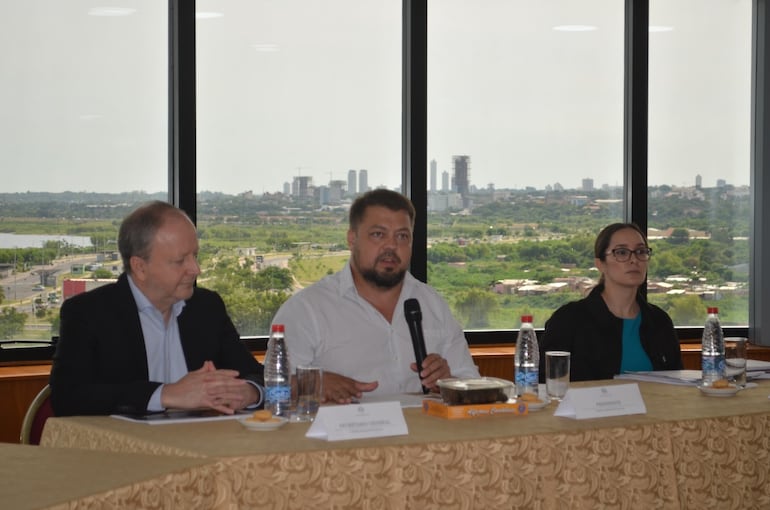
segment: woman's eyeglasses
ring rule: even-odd
[[[625,262],[629,260],[633,252],[637,260],[641,261],[645,261],[649,260],[652,252],[652,248],[638,248],[633,250],[626,248],[616,248],[611,250],[607,254],[612,254],[616,261],[621,262]]]

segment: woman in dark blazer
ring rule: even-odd
[[[671,319],[662,309],[647,302],[640,292],[640,288],[645,282],[648,264],[652,251],[648,246],[645,234],[634,223],[615,223],[604,228],[597,237],[595,244],[595,264],[601,273],[599,284],[584,299],[569,303],[556,310],[546,323],[540,344],[540,382],[545,380],[545,352],[553,349],[571,352],[570,380],[574,381],[611,379],[615,375],[626,371],[683,369],[678,339]]]

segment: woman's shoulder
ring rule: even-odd
[[[673,324],[673,322],[667,312],[660,307],[647,301],[644,301],[644,305],[650,317],[657,322],[660,321]]]
[[[579,300],[569,302],[564,304],[554,311],[548,322],[558,322],[562,319],[569,318],[587,313],[590,309],[590,305],[588,301],[588,296]]]

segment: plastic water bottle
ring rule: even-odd
[[[271,329],[271,333],[268,343],[265,360],[264,371],[265,391],[265,408],[274,415],[288,417],[291,405],[291,385],[289,360],[285,340],[285,329],[283,324],[274,324]]]
[[[539,347],[535,331],[532,322],[532,316],[528,315],[521,316],[521,324],[517,339],[514,361],[516,391],[519,396],[528,393],[538,394],[539,372]]]
[[[702,339],[702,386],[711,386],[715,381],[725,377],[725,350],[723,332],[718,315],[718,307],[710,307],[707,309],[708,315],[704,327]]]

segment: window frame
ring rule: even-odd
[[[753,208],[750,265],[749,323],[748,327],[725,328],[725,335],[749,337],[752,343],[770,346],[770,336],[763,338],[764,316],[770,321],[770,271],[762,271],[762,253],[770,253],[770,182],[765,183],[765,168],[770,169],[770,152],[762,150],[770,145],[770,102],[764,99],[770,97],[770,0],[752,0],[752,67],[751,199]],[[411,272],[418,280],[427,281],[427,36],[428,0],[402,0],[403,15],[402,140],[402,180],[405,194],[410,197],[418,213],[415,226]],[[169,201],[186,211],[196,222],[196,138],[195,3],[183,0],[169,0]],[[648,77],[649,0],[625,0],[624,87],[624,220],[636,222],[643,230],[647,228]],[[504,330],[465,331],[470,345],[514,343],[516,330]],[[700,339],[703,328],[676,328],[680,340]],[[264,348],[265,338],[243,338],[253,348]]]

